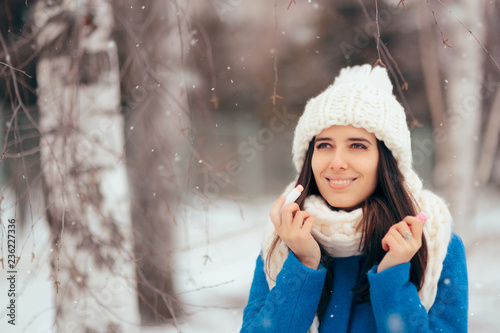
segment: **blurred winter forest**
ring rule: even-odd
[[[4,332],[235,332],[239,328],[270,205],[295,175],[291,160],[292,133],[307,100],[329,86],[342,67],[366,63],[385,65],[390,71],[398,100],[405,106],[412,134],[414,165],[426,186],[446,198],[455,219],[454,229],[464,240],[467,249],[470,286],[469,331],[490,332],[496,329],[496,316],[500,310],[500,288],[497,283],[500,227],[500,65],[500,3],[496,0],[356,0],[207,0],[0,0],[0,204],[1,232],[0,329]],[[7,288],[8,220],[16,220],[16,326],[9,324]]]

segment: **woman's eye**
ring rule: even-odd
[[[359,143],[355,143],[351,145],[352,148],[359,149],[364,149],[368,148],[364,145]]]
[[[317,149],[326,148],[330,147],[330,144],[326,143],[318,143],[316,147]]]

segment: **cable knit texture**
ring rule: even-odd
[[[423,189],[421,180],[412,168],[411,140],[404,109],[397,101],[392,92],[393,87],[385,69],[380,67],[373,68],[369,65],[343,68],[334,83],[319,95],[308,102],[295,130],[292,152],[294,165],[299,172],[302,167],[309,142],[324,129],[334,125],[352,125],[359,128],[363,128],[372,133],[387,146],[392,153],[405,180],[405,187],[418,203],[418,208],[426,213],[429,217],[424,226],[424,233],[428,248],[428,259],[423,286],[419,292],[422,305],[429,311],[435,300],[438,284],[451,235],[452,217],[444,201],[431,192]],[[332,257],[346,257],[360,254],[361,231],[356,232],[356,227],[362,217],[362,208],[349,212],[331,211],[322,198],[311,196],[304,201],[304,209],[317,219],[312,232],[313,236]],[[263,246],[263,258],[270,269],[266,276],[270,289],[275,285],[276,278],[289,254],[289,248],[280,240],[273,251],[268,264],[267,259],[271,244],[277,234],[271,222]],[[319,322],[316,318],[309,332],[317,332]],[[295,185],[293,181],[283,193],[288,193]]]

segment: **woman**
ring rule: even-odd
[[[303,185],[304,190],[296,202],[282,207],[285,201],[283,195],[274,203],[270,212],[271,226],[257,262],[248,303],[244,311],[242,332],[467,332],[468,287],[464,248],[461,239],[451,231],[452,218],[445,203],[433,193],[422,188],[422,183],[412,168],[410,135],[404,111],[392,93],[392,85],[385,69],[364,65],[343,69],[332,85],[319,95],[308,102],[296,128],[293,145],[293,161],[299,173],[297,180],[286,189],[285,194],[298,184]],[[424,223],[414,216],[424,211],[429,219]]]

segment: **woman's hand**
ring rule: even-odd
[[[270,212],[270,217],[279,236],[302,263],[308,267],[314,269],[318,268],[321,256],[321,252],[318,244],[311,234],[312,227],[315,221],[315,217],[310,216],[306,211],[301,211],[297,203],[289,204],[281,210],[286,198],[282,195],[273,205]]]
[[[422,244],[422,238],[423,222],[417,218],[412,216],[407,216],[400,222],[392,226],[382,240],[382,248],[387,252],[378,267],[377,272],[381,272],[386,269],[410,261],[420,248]]]

